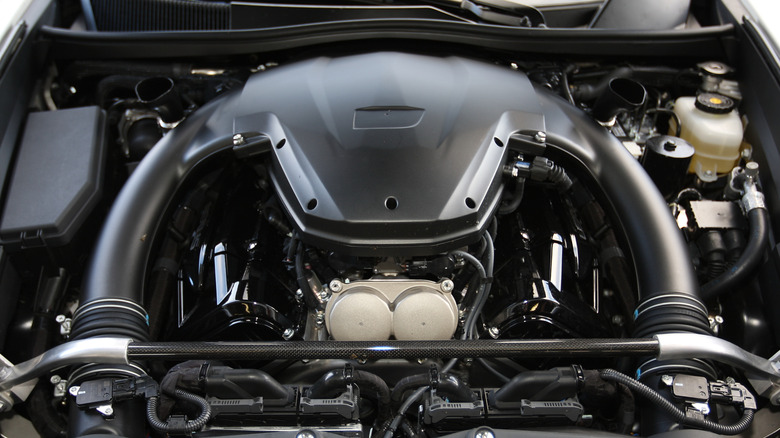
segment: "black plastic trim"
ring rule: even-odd
[[[733,37],[734,25],[724,25],[684,31],[632,31],[518,28],[503,26],[414,19],[372,19],[300,25],[252,30],[214,31],[204,32],[95,32],[73,31],[52,27],[43,27],[43,34],[52,40],[52,55],[58,59],[97,58],[107,59],[130,58],[158,58],[263,53],[322,44],[364,40],[369,39],[420,40],[465,44],[489,49],[552,55],[626,56],[681,57],[691,60],[693,54],[700,59],[722,59],[725,55],[725,39]]]

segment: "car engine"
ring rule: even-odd
[[[6,297],[4,367],[0,372],[0,401],[29,418],[41,436],[370,437],[616,436],[688,432],[694,437],[744,433],[759,409],[780,401],[777,371],[764,362],[776,345],[764,300],[766,280],[757,280],[771,235],[763,184],[763,153],[750,143],[734,68],[719,60],[690,63],[529,60],[442,51],[382,48],[378,50],[327,50],[256,59],[129,63],[119,60],[54,61],[38,83],[39,99],[21,135],[0,224],[5,287],[19,291]]]

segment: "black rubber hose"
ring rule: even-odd
[[[404,398],[404,394],[409,390],[429,385],[430,383],[430,374],[418,374],[416,375],[408,376],[398,381],[396,385],[393,388],[391,395],[391,400],[393,404],[400,404]]]
[[[735,264],[719,276],[702,286],[702,299],[711,300],[725,293],[743,285],[746,280],[755,270],[763,259],[768,240],[768,232],[769,224],[768,213],[765,208],[754,208],[748,212],[749,235],[746,247]]]
[[[419,436],[415,431],[409,420],[404,417],[402,420],[400,425],[402,430],[406,435],[407,437],[412,438],[418,438]]]
[[[502,215],[510,214],[516,211],[522,201],[524,194],[525,182],[525,178],[518,178],[515,183],[515,189],[509,202],[500,206],[498,213]]]
[[[386,382],[382,378],[375,374],[359,370],[354,370],[352,374],[352,382],[356,384],[361,390],[361,395],[368,394],[374,395],[377,402],[377,408],[380,418],[386,418],[390,413],[390,408],[391,394]],[[346,390],[347,380],[343,370],[332,370],[316,381],[308,390],[308,397],[313,398],[331,398],[339,395]]]
[[[304,301],[310,309],[317,309],[322,307],[320,303],[315,296],[315,293],[312,289],[308,281],[303,261],[304,247],[303,242],[298,241],[295,259],[295,268],[297,284],[304,296]]]
[[[446,395],[452,402],[470,402],[475,400],[475,396],[472,390],[468,386],[455,376],[450,374],[442,374],[437,385],[437,392]],[[429,374],[420,374],[402,378],[395,386],[391,394],[392,403],[397,405],[404,399],[404,395],[409,391],[427,385],[431,383]]]
[[[599,370],[601,378],[605,380],[621,383],[630,388],[634,394],[639,396],[657,405],[669,414],[679,423],[687,426],[694,427],[720,434],[727,435],[736,435],[745,431],[750,425],[754,415],[754,411],[750,409],[744,409],[742,418],[736,423],[732,425],[723,425],[704,419],[688,417],[684,412],[660,394],[646,385],[626,375],[610,369]]]
[[[503,374],[491,365],[486,359],[482,358],[478,358],[475,360],[491,374],[498,379],[503,383],[507,383],[512,380]]]
[[[179,427],[172,425],[168,422],[160,419],[157,413],[158,397],[150,397],[147,402],[147,419],[151,427],[161,432],[188,433],[201,429],[209,420],[211,416],[211,409],[207,400],[194,394],[176,388],[174,395],[177,399],[193,403],[200,407],[200,415],[194,420],[189,420],[183,425]]]

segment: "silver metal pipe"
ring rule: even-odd
[[[659,352],[657,356],[659,360],[696,358],[701,359],[709,359],[733,366],[744,371],[751,383],[761,396],[770,398],[773,404],[780,402],[780,373],[775,356],[771,359],[766,359],[746,351],[732,343],[716,337],[707,335],[678,333],[660,334],[653,336],[659,342]]]
[[[67,366],[92,362],[106,364],[128,364],[127,355],[127,347],[131,340],[126,338],[92,338],[73,341],[57,346],[34,358],[14,366],[6,366],[0,369],[0,391],[9,390],[15,386],[33,379],[53,370]]]
[[[549,282],[556,287],[557,290],[561,291],[562,286],[563,264],[564,241],[562,236],[557,233],[553,233],[552,238],[551,236],[550,250]]]

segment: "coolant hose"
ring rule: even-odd
[[[468,386],[455,376],[450,374],[442,374],[437,385],[437,392],[443,394],[447,395],[451,402],[469,402],[474,401],[475,397],[473,392]],[[405,393],[410,390],[431,384],[431,376],[428,374],[420,374],[409,376],[402,379],[395,385],[391,394],[391,399],[394,405],[400,404],[404,398]]]
[[[352,373],[351,382],[356,384],[361,390],[361,394],[371,394],[375,395],[379,416],[383,418],[389,415],[390,403],[390,391],[385,381],[380,377],[375,374],[355,369]],[[345,374],[345,370],[334,370],[327,373],[319,379],[309,388],[307,396],[311,398],[331,398],[339,395],[345,391],[348,383],[348,378]]]
[[[749,235],[746,247],[734,265],[717,277],[702,286],[701,293],[704,300],[711,300],[743,285],[749,275],[753,273],[762,261],[768,241],[769,218],[766,208],[755,208],[747,212],[749,227]]]

